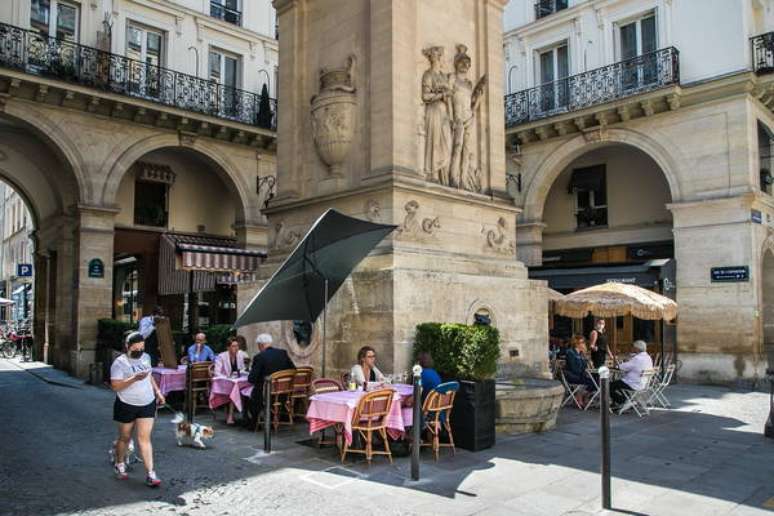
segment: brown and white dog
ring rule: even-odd
[[[177,412],[171,422],[176,425],[176,437],[178,446],[183,446],[185,441],[189,446],[202,449],[208,448],[201,439],[212,439],[214,436],[214,431],[212,427],[203,425],[196,423],[190,423],[185,420],[183,413]]]

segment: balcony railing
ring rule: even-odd
[[[613,101],[679,83],[679,51],[673,47],[669,47],[596,69],[505,96],[505,109],[506,127],[510,128],[520,124]]]
[[[241,12],[237,10],[226,6],[216,0],[210,0],[210,16],[220,19],[238,26],[241,26]]]
[[[555,13],[568,7],[568,0],[537,0],[534,6],[535,10],[535,19],[537,20]]]
[[[751,38],[753,65],[753,69],[757,74],[762,74],[774,72],[774,32],[769,32]]]
[[[275,99],[238,89],[224,86],[215,82],[67,41],[42,35],[38,32],[0,23],[0,67],[16,69],[31,74],[77,84],[112,93],[124,95],[203,114],[276,131],[277,103]]]

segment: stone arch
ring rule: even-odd
[[[178,134],[155,134],[132,143],[122,152],[118,158],[105,164],[99,177],[106,177],[101,198],[104,205],[114,205],[121,181],[131,166],[145,155],[153,151],[168,148],[179,148],[192,150],[205,159],[213,163],[216,171],[228,189],[233,191],[240,198],[240,205],[237,211],[237,222],[248,221],[255,218],[253,212],[253,204],[250,199],[251,190],[245,183],[231,160],[214,145],[199,138],[182,145]]]
[[[0,180],[12,188],[21,198],[26,208],[30,214],[33,229],[36,230],[40,227],[40,223],[41,217],[39,207],[32,201],[33,197],[30,191],[13,178],[11,174],[0,166]]]
[[[631,146],[640,150],[653,159],[660,168],[666,179],[669,186],[672,202],[676,202],[682,199],[676,155],[680,152],[672,146],[668,149],[658,141],[638,131],[621,128],[612,128],[607,130],[604,139],[589,143],[584,136],[580,135],[564,143],[549,155],[540,165],[530,181],[526,193],[522,216],[522,222],[536,222],[542,220],[545,202],[552,185],[563,170],[576,159],[593,150],[612,144],[622,144]]]

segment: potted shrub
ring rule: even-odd
[[[429,352],[433,358],[435,366],[445,381],[456,380],[460,382],[460,387],[455,400],[451,421],[455,444],[461,448],[476,451],[491,447],[495,441],[495,416],[496,398],[494,377],[500,352],[499,333],[496,328],[486,325],[470,325],[446,323],[424,323],[417,326],[416,339],[413,353]]]

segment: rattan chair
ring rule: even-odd
[[[270,377],[272,424],[276,433],[281,425],[285,425],[292,426],[294,422],[293,395],[294,391],[293,384],[296,373],[296,369],[288,369],[274,372]],[[281,413],[283,408],[288,417],[288,421],[281,421]]]
[[[311,388],[311,394],[314,395],[332,392],[338,392],[344,390],[338,380],[327,378],[320,378],[312,381]],[[318,447],[323,445],[338,444],[338,440],[341,434],[341,425],[337,424],[335,427],[336,437],[334,440],[329,440],[325,439],[325,429],[321,430],[318,436]]]
[[[355,409],[352,420],[352,429],[353,435],[358,432],[364,444],[364,449],[352,448],[345,440],[341,455],[341,462],[345,461],[347,453],[353,453],[364,454],[369,465],[370,465],[373,455],[386,455],[392,464],[392,456],[389,445],[386,429],[387,418],[391,408],[395,391],[391,389],[381,389],[363,395]],[[374,451],[372,444],[372,437],[374,432],[378,432],[384,443],[384,451]]]
[[[454,442],[452,430],[450,424],[451,415],[455,397],[459,387],[459,383],[455,381],[440,384],[434,389],[429,392],[423,404],[422,410],[424,427],[429,433],[433,440],[429,443],[422,442],[420,446],[425,446],[432,447],[434,460],[438,460],[440,447],[446,447],[451,448],[453,456],[456,452]],[[441,442],[440,437],[442,428],[445,430],[448,436],[448,442]]]
[[[308,400],[310,393],[310,389],[314,372],[314,368],[305,366],[303,367],[297,367],[293,383],[293,389],[294,391],[291,397],[294,409],[300,401],[303,405],[304,414],[308,407]]]
[[[213,365],[209,362],[192,363],[187,369],[187,374],[191,376],[187,379],[191,386],[190,392],[187,397],[187,403],[192,404],[192,412],[195,417],[197,408],[209,408],[209,397],[213,374]],[[215,414],[213,410],[213,418]]]

